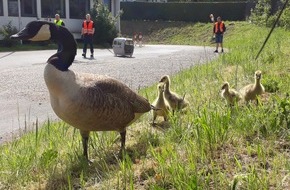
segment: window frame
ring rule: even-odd
[[[0,16],[4,16],[3,2],[3,0],[0,0]]]
[[[35,0],[30,0],[30,2],[28,4],[30,3],[31,7],[31,9],[32,13],[26,13],[25,8],[26,4],[25,6],[25,2],[27,3],[28,1],[29,0],[23,1],[24,0],[20,1],[21,15],[23,17],[37,17],[37,1]]]
[[[61,19],[64,18],[66,18],[66,7],[67,5],[65,0],[53,0],[53,2],[49,1],[47,2],[53,7],[49,7],[50,11],[49,9],[47,13],[45,13],[44,8],[48,7],[43,5],[44,0],[42,0],[41,7],[41,17],[44,18],[48,18],[46,17],[53,18],[55,17],[55,14],[59,14]],[[60,9],[63,9],[61,10],[57,10],[58,7],[54,6],[52,6],[56,3],[54,2],[58,2],[60,3],[59,5]],[[63,3],[63,8],[61,4]]]
[[[18,5],[18,1],[16,0],[7,0],[8,8],[7,6],[8,12],[8,16],[14,17],[18,17],[19,15]]]
[[[86,14],[88,14],[90,10],[91,5],[89,4],[91,3],[90,0],[84,0],[82,1],[85,1],[84,10],[80,10],[81,7],[80,6],[82,0],[76,0],[70,0],[69,7],[69,18],[74,19],[85,19]],[[72,14],[76,13],[75,12],[80,14],[77,15],[72,15]],[[77,1],[77,4],[78,5],[76,5],[72,3],[76,3],[76,1]],[[76,10],[73,10],[73,8],[74,8],[77,7]]]

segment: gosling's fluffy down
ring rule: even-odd
[[[164,121],[167,121],[167,117],[169,113],[169,106],[167,102],[164,98],[164,85],[163,83],[159,83],[157,86],[158,92],[158,96],[154,101],[152,104],[155,108],[153,111],[153,125],[155,121],[158,115],[164,118]]]
[[[168,75],[166,75],[162,77],[159,82],[163,83],[165,84],[164,95],[165,98],[169,105],[171,110],[172,110],[174,114],[174,112],[182,109],[188,106],[189,103],[185,100],[184,96],[182,97],[180,96],[176,93],[171,91],[170,88],[171,83],[170,79]]]
[[[265,93],[265,89],[263,85],[262,85],[260,81],[261,81],[262,74],[259,70],[255,72],[255,82],[254,84],[250,84],[246,86],[241,89],[240,88],[240,92],[244,101],[247,102],[254,100],[257,100],[258,102],[257,96],[261,95],[261,94]]]
[[[221,95],[226,101],[229,106],[233,106],[236,103],[242,98],[239,92],[238,92],[234,89],[230,88],[229,83],[227,82],[225,82],[222,87],[222,91]]]

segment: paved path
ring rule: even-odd
[[[56,52],[55,50],[46,50],[44,51],[10,52],[0,52],[0,143],[10,139],[12,134],[18,134],[14,132],[29,126],[34,126],[37,120],[41,123],[46,121],[47,119],[56,120],[57,116],[54,114],[49,101],[49,95],[43,77],[43,72],[46,61],[50,56]],[[198,47],[192,46],[181,46],[147,45],[141,48],[136,47],[132,58],[118,57],[114,57],[112,53],[112,49],[95,49],[95,59],[85,59],[81,57],[81,51],[80,48],[74,62],[70,69],[79,72],[87,72],[112,76],[124,82],[133,89],[141,88],[156,83],[162,75],[167,74],[172,75],[186,68],[209,61],[215,57],[213,53],[213,48]]]

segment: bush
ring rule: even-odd
[[[271,8],[271,0],[258,0],[257,4],[253,10],[251,10],[251,16],[248,18],[255,24],[270,27],[272,27],[280,12],[285,2],[281,1],[277,2],[277,11],[275,11],[276,9],[274,5],[273,4]],[[277,24],[277,26],[287,28],[285,29],[290,29],[290,9],[289,5],[287,5]]]
[[[254,24],[261,25],[267,25],[267,22],[270,16],[271,8],[271,1],[269,0],[258,0],[258,1],[254,9],[251,10],[251,14],[249,18]]]
[[[2,29],[0,29],[0,35],[4,36],[3,37],[3,39],[1,43],[4,47],[10,47],[16,44],[17,42],[15,40],[11,40],[10,37],[12,35],[18,32],[17,28],[12,26],[11,21],[7,24],[2,26]]]
[[[101,3],[96,3],[95,2],[94,7],[91,11],[91,17],[95,24],[95,28],[94,43],[99,44],[108,44],[106,43],[112,44],[114,38],[118,36],[118,32],[115,25],[116,25],[117,18],[120,16],[118,14],[115,18],[106,6]]]

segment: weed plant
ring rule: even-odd
[[[290,189],[289,171],[290,167],[289,157],[290,139],[289,123],[290,101],[289,95],[290,67],[289,61],[290,49],[288,45],[290,33],[282,29],[276,29],[273,33],[260,57],[255,61],[255,57],[269,29],[260,27],[244,22],[226,22],[228,29],[225,35],[224,45],[227,49],[226,53],[219,55],[218,59],[206,64],[195,66],[172,77],[172,90],[180,94],[185,93],[190,105],[184,112],[171,115],[168,124],[159,119],[160,124],[156,127],[151,127],[152,113],[144,115],[140,120],[127,129],[127,149],[121,160],[118,155],[119,147],[119,138],[116,132],[104,132],[92,133],[89,148],[89,154],[93,162],[89,166],[81,155],[82,151],[81,139],[78,131],[64,123],[53,123],[49,122],[39,129],[29,133],[17,140],[5,144],[0,147],[0,189],[154,189],[158,190],[165,189],[284,189]],[[265,87],[267,92],[265,96],[260,97],[260,106],[253,103],[247,105],[242,103],[230,108],[220,96],[220,89],[224,81],[228,81],[234,88],[239,89],[245,85],[254,82],[254,73],[257,69],[262,71],[262,83]],[[190,36],[202,36],[210,40],[212,24],[198,24],[194,27],[188,26],[183,28],[170,30],[169,38],[162,42],[174,44],[201,45],[209,45],[209,41],[196,43],[197,38]],[[156,85],[140,90],[143,95],[148,97],[151,102],[157,96]],[[156,36],[167,36],[167,30],[157,32]]]

